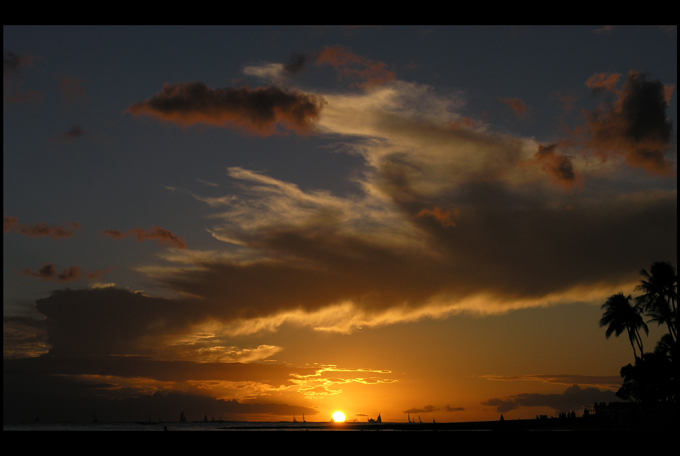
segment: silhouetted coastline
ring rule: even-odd
[[[500,432],[551,431],[583,431],[587,432],[608,431],[618,431],[631,432],[645,431],[676,432],[680,423],[678,411],[671,407],[642,407],[637,404],[613,403],[608,405],[600,404],[598,408],[598,415],[591,412],[579,417],[571,415],[556,417],[538,416],[534,419],[505,419],[490,421],[452,422],[342,422],[289,422],[205,421],[170,421],[106,422],[74,423],[53,423],[38,421],[30,423],[17,424],[3,423],[3,431],[55,431],[234,431],[325,431],[329,432],[346,431],[372,432],[381,431],[416,432],[450,431],[463,432],[491,431]]]

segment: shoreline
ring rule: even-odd
[[[258,431],[313,431],[317,432],[368,431],[434,432],[439,431],[476,432],[480,431],[509,432],[544,431],[619,431],[632,432],[645,431],[676,432],[678,422],[677,417],[659,414],[655,416],[644,414],[621,417],[601,416],[558,418],[544,418],[486,421],[423,423],[393,422],[301,422],[281,421],[275,422],[221,421],[190,421],[186,422],[172,421],[91,422],[71,423],[44,422],[24,423],[3,423],[3,430],[153,430]]]
[[[549,419],[529,419],[465,422],[419,423],[385,422],[382,423],[352,422],[337,423],[329,422],[291,423],[287,422],[271,423],[246,423],[240,425],[218,428],[226,430],[305,430],[328,431],[448,431],[573,431],[624,430],[636,429],[633,427],[615,425],[598,420],[585,418],[578,418],[562,419],[553,418]]]

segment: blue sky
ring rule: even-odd
[[[124,370],[105,378],[104,370],[82,371],[133,395],[172,392],[246,404],[286,404],[289,408],[239,409],[240,417],[254,419],[303,410],[325,416],[340,406],[350,418],[389,412],[397,422],[406,410],[424,412],[442,422],[497,417],[499,410],[532,417],[568,388],[612,394],[620,366],[633,359],[626,340],[606,340],[597,323],[600,303],[617,291],[633,293],[640,269],[661,260],[677,264],[677,28],[645,26],[513,27],[452,26],[298,27],[109,27],[5,26],[3,80],[3,299],[6,359],[70,356],[131,356],[155,362],[215,363],[217,369],[232,369],[237,361],[264,369],[276,366],[292,369],[281,385],[219,372],[211,384],[149,375],[154,388],[142,389]],[[542,395],[546,404],[522,405],[527,393]],[[550,337],[538,328],[570,321]],[[293,370],[320,366],[313,376],[299,377]],[[574,342],[565,348],[558,336],[575,333]],[[427,354],[431,344],[441,347],[441,359]],[[392,404],[359,406],[368,397]],[[432,381],[425,395],[412,383]],[[468,392],[445,397],[453,384]],[[405,342],[432,336],[432,344]],[[503,334],[512,342],[488,343]],[[554,380],[566,371],[570,380]]]

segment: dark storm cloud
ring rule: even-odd
[[[124,378],[135,378],[140,377],[158,382],[221,381],[237,382],[248,381],[263,383],[274,387],[289,386],[293,384],[294,376],[311,375],[317,372],[311,368],[295,368],[279,364],[239,363],[201,363],[186,361],[162,361],[143,356],[55,356],[51,353],[49,355],[33,358],[18,359],[6,365],[12,375],[52,375],[117,377]]]
[[[434,274],[429,281],[436,281],[442,291],[483,290],[502,296],[537,297],[581,284],[606,283],[616,278],[629,277],[636,272],[635,262],[640,262],[640,251],[651,262],[655,256],[674,256],[677,225],[677,198],[674,192],[622,195],[616,198],[596,198],[580,199],[574,207],[568,205],[569,199],[563,199],[563,204],[555,204],[555,200],[529,185],[517,187],[484,176],[463,184],[451,185],[435,196],[423,194],[417,190],[415,184],[422,174],[427,176],[427,164],[410,157],[408,165],[398,161],[384,163],[379,171],[381,188],[393,198],[398,207],[429,235],[432,250],[438,252],[444,263],[433,268]],[[456,207],[455,228],[445,227],[427,217],[414,217],[423,207],[441,206]],[[623,245],[638,245],[634,252],[620,247]],[[486,271],[481,276],[474,271]]]
[[[134,115],[148,115],[180,125],[191,126],[199,123],[218,126],[239,128],[249,132],[265,136],[275,134],[279,125],[301,134],[311,132],[323,106],[323,99],[297,91],[283,89],[276,87],[246,88],[220,88],[212,89],[200,82],[191,82],[182,84],[166,84],[160,93],[144,102],[134,104],[127,109]]]
[[[143,379],[142,383],[151,384],[155,381],[181,383],[186,380],[231,381],[254,381],[279,386],[289,384],[293,375],[308,373],[306,369],[294,369],[278,365],[225,364],[162,362],[140,357],[64,357],[41,356],[37,358],[3,359],[3,418],[10,422],[33,422],[37,415],[42,422],[77,421],[91,421],[94,414],[101,421],[133,421],[162,420],[168,424],[178,421],[181,412],[185,412],[187,420],[203,420],[206,415],[211,419],[236,419],[255,414],[270,415],[317,414],[314,409],[282,403],[228,400],[215,398],[206,390],[192,386],[183,390],[141,394],[130,387],[122,388],[113,382],[120,378]]]
[[[23,224],[19,223],[18,217],[8,216],[3,219],[3,233],[16,233],[28,236],[29,237],[48,237],[55,240],[69,238],[75,235],[75,230],[82,228],[78,223],[72,222],[65,226],[58,225],[52,226],[45,223],[41,223],[33,225]]]
[[[392,305],[405,304],[417,305],[427,299],[433,292],[441,291],[441,276],[451,272],[450,267],[424,256],[401,254],[388,247],[376,245],[362,240],[329,233],[307,233],[295,231],[278,230],[253,241],[250,245],[266,251],[276,252],[282,259],[289,258],[293,261],[268,261],[254,262],[244,265],[223,262],[203,263],[201,269],[184,271],[159,279],[165,285],[175,290],[199,296],[211,303],[221,302],[220,316],[226,320],[259,317],[291,309],[302,309],[312,312],[328,305],[344,300],[352,300],[362,307],[371,310],[385,309]]]
[[[596,388],[582,388],[577,385],[570,386],[561,394],[553,394],[525,393],[502,399],[498,398],[491,399],[481,404],[495,407],[499,413],[505,413],[523,407],[548,407],[558,412],[580,411],[587,405],[603,402],[609,403],[618,400],[612,391],[601,391]]]
[[[188,418],[202,419],[204,413],[225,414],[315,414],[315,410],[286,404],[227,401],[211,397],[208,391],[186,392],[187,385],[231,383],[257,383],[275,389],[293,386],[295,378],[314,375],[317,369],[292,367],[279,364],[164,361],[141,355],[168,353],[167,348],[190,327],[216,311],[199,300],[179,300],[156,298],[115,288],[85,290],[59,290],[36,302],[36,309],[46,317],[43,321],[30,320],[6,322],[17,328],[17,335],[11,339],[15,357],[26,343],[48,347],[50,351],[38,357],[14,359],[6,356],[3,362],[4,392],[3,402],[4,418],[15,421],[33,420],[38,413],[44,421],[91,418],[93,409],[102,420],[146,420],[151,412],[154,421],[159,416],[178,419],[180,410],[185,410]],[[150,394],[150,390],[171,392]]]
[[[674,194],[661,194],[639,202],[634,198],[592,203],[571,209],[564,207],[543,205],[540,201],[510,193],[502,185],[472,184],[461,190],[456,201],[461,210],[454,226],[445,226],[433,217],[416,216],[430,202],[412,192],[400,206],[419,226],[429,247],[422,251],[393,247],[326,229],[306,229],[275,227],[230,235],[259,252],[268,252],[280,261],[271,260],[244,264],[217,261],[200,263],[200,268],[170,274],[158,280],[172,289],[204,298],[206,302],[223,303],[221,316],[228,319],[256,317],[296,308],[313,311],[348,299],[369,313],[401,305],[418,307],[437,295],[448,295],[455,299],[464,299],[482,291],[501,300],[534,299],[580,286],[592,286],[634,279],[641,263],[640,251],[649,261],[675,252],[676,199]],[[636,249],[623,249],[621,245],[636,245]],[[406,194],[409,189],[401,187],[398,194]],[[658,239],[672,240],[661,244]]]
[[[87,290],[73,290],[67,289],[54,291],[50,296],[36,301],[36,309],[46,317],[49,344],[53,355],[78,356],[145,354],[145,348],[152,350],[166,335],[181,331],[189,325],[202,321],[207,315],[205,305],[198,302],[153,298],[142,294],[114,288],[103,288]],[[144,341],[149,341],[150,347],[145,347]]]
[[[136,237],[138,242],[142,242],[146,240],[156,240],[160,246],[166,244],[181,249],[186,248],[186,241],[170,231],[158,226],[156,226],[148,230],[140,228],[131,229],[126,232],[123,232],[119,230],[111,229],[103,230],[102,234],[106,235],[115,240],[119,240],[129,237]]]
[[[673,126],[665,114],[668,108],[667,89],[659,80],[648,80],[647,74],[631,71],[620,92],[615,88],[619,78],[601,76],[594,80],[590,79],[588,85],[598,91],[614,91],[618,97],[616,101],[603,104],[600,108],[591,112],[585,112],[589,137],[586,144],[605,159],[612,155],[622,155],[630,166],[644,168],[648,173],[663,176],[670,176],[674,173],[673,168],[674,164],[669,158],[671,142],[673,137]]]

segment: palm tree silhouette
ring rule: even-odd
[[[601,307],[606,310],[599,322],[600,327],[607,326],[606,335],[607,340],[613,333],[618,337],[624,330],[627,331],[634,353],[635,358],[638,359],[637,350],[640,350],[640,358],[644,353],[642,340],[638,329],[642,328],[648,335],[648,328],[641,315],[641,307],[631,305],[631,295],[626,296],[621,292],[611,296],[607,300]]]
[[[638,299],[646,314],[651,317],[650,321],[655,321],[660,325],[667,324],[669,329],[673,345],[677,345],[677,322],[678,318],[677,297],[677,273],[674,267],[668,262],[656,262],[652,264],[649,273],[644,268],[640,272],[643,278],[635,289],[645,292]]]

